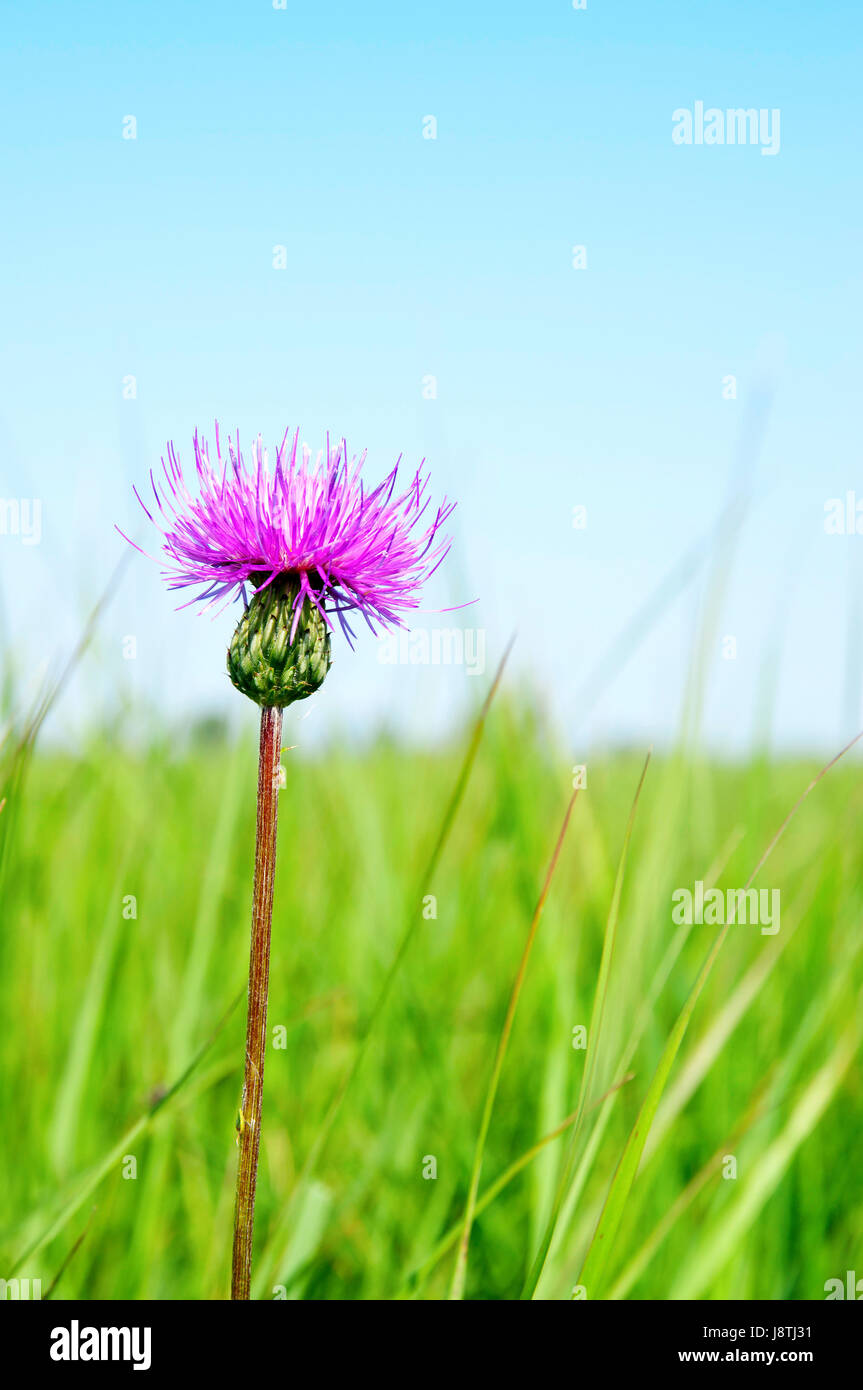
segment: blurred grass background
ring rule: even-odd
[[[38,1278],[59,1297],[209,1299],[227,1296],[243,1040],[256,785],[256,714],[249,705],[249,737],[231,743],[206,722],[183,741],[158,740],[132,753],[108,730],[76,754],[37,751],[10,726],[4,746],[0,955],[2,1166],[0,1275]],[[362,752],[336,746],[317,759],[284,752],[254,1295],[361,1299],[445,1296],[454,1250],[428,1262],[463,1211],[485,1091],[513,978],[570,791],[573,759],[555,743],[539,708],[502,692],[492,706],[462,804],[432,880],[421,881],[470,733],[431,754],[383,740]],[[781,931],[772,938],[747,925],[732,928],[687,1032],[613,1250],[610,1297],[822,1299],[825,1281],[862,1265],[863,1076],[859,1062],[863,888],[858,829],[863,791],[853,753],[828,774],[800,809],[756,882],[781,891]],[[699,879],[741,887],[818,765],[763,757],[725,766],[682,748],[652,761],[636,817],[583,1160],[539,1289],[540,1298],[570,1298],[617,1161],[663,1047],[715,934],[710,926],[673,926],[670,893]],[[589,1020],[615,870],[644,752],[591,758],[531,958],[486,1145],[480,1193],[574,1110],[586,1054],[572,1046],[573,1028]],[[546,1144],[478,1215],[470,1246],[467,1297],[517,1298],[550,1212],[565,1135]],[[327,1119],[407,925],[416,928],[353,1081],[330,1125]],[[597,1099],[630,1071],[633,1076],[604,1102]],[[424,896],[436,898],[436,916],[423,916]]]

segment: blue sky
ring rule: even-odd
[[[847,4],[586,4],[304,5],[300,4],[4,5],[0,92],[7,213],[1,226],[3,323],[0,363],[0,499],[41,500],[41,543],[0,533],[4,626],[26,681],[63,655],[123,551],[115,520],[150,545],[130,494],[172,437],[187,458],[193,429],[221,426],[274,443],[291,424],[315,447],[328,429],[369,450],[368,475],[427,457],[436,489],[458,499],[452,557],[425,596],[430,611],[477,597],[473,608],[422,622],[483,629],[489,670],[514,627],[513,677],[538,691],[573,750],[613,741],[664,742],[676,729],[713,558],[727,575],[705,662],[704,734],[714,747],[740,752],[753,740],[766,676],[776,679],[771,731],[776,746],[831,748],[863,720],[858,672],[863,537],[824,533],[824,502],[863,487],[859,438],[861,288],[859,134],[860,8]],[[139,695],[169,714],[249,715],[222,673],[232,619],[176,614],[155,567],[138,557],[127,567],[95,646],[52,724],[61,738]],[[483,685],[462,667],[382,665],[372,640],[355,657],[343,648],[302,735],[362,734],[390,722],[419,737],[441,734]],[[675,145],[671,113],[695,106],[781,111],[779,154],[755,146]],[[667,573],[713,531],[722,508],[741,485],[752,498],[737,544],[709,550],[684,590],[650,622],[638,616]],[[583,692],[616,636],[633,622],[638,640],[587,708]],[[123,637],[136,636],[136,659],[123,660]],[[586,269],[573,268],[573,246],[586,247]],[[575,506],[587,507],[587,527],[572,528]],[[736,377],[736,400],[722,395],[726,377]]]

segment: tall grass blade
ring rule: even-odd
[[[630,845],[638,804],[651,756],[648,752],[637,786],[627,822],[604,935],[600,966],[594,997],[588,1034],[588,1043],[575,1120],[564,1164],[558,1182],[552,1210],[538,1251],[521,1294],[521,1299],[532,1299],[541,1278],[571,1177],[583,1120],[595,1073],[617,931],[623,886]]]
[[[738,1249],[746,1233],[783,1177],[796,1151],[814,1129],[838,1089],[858,1051],[860,1036],[859,1020],[855,1020],[844,1032],[832,1055],[805,1089],[782,1132],[753,1165],[733,1204],[722,1212],[699,1245],[697,1255],[687,1262],[671,1289],[669,1299],[696,1299],[717,1273]],[[858,1011],[862,1001],[858,999]]]
[[[469,1241],[475,1211],[485,1145],[501,1073],[517,1007],[535,937],[578,794],[577,786],[568,803],[556,844],[530,925],[521,959],[513,986],[499,1041],[485,1100],[475,1153],[462,1231],[449,1294],[451,1300],[460,1300],[463,1296],[467,1267]]]
[[[617,1168],[578,1282],[592,1299],[601,1298],[607,1268],[614,1242],[652,1124],[669,1076],[696,1004],[730,928],[727,922],[717,935],[687,1000],[672,1030]],[[821,769],[798,799],[765,850],[745,884],[747,890],[770,855],[796,812],[825,775],[863,735],[862,731]]]

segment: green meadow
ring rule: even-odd
[[[534,705],[515,700],[505,678],[494,699],[446,748],[424,753],[383,738],[361,751],[335,745],[319,758],[284,752],[253,1295],[265,1299],[422,1299],[447,1297],[473,1171],[480,1171],[463,1289],[465,1298],[616,1299],[822,1299],[826,1282],[863,1268],[863,1074],[859,1065],[863,982],[862,775],[853,750],[800,803],[752,883],[781,893],[779,931],[736,922],[717,945],[717,926],[672,922],[672,893],[686,887],[743,888],[821,765],[760,755],[734,765],[702,757],[693,741],[651,758],[632,814],[647,749],[590,756],[539,918],[535,913],[572,792],[574,759]],[[249,704],[248,736],[232,743],[206,724],[178,746],[166,737],[132,752],[107,730],[74,754],[43,750],[35,729],[11,717],[2,750],[0,997],[1,1276],[42,1280],[42,1298],[223,1299],[228,1295],[255,817],[256,710]],[[498,1047],[532,922],[535,929],[504,1051]],[[476,1151],[497,1054],[501,1063],[481,1154]]]

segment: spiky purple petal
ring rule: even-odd
[[[400,614],[418,608],[420,588],[443,561],[451,541],[438,533],[456,505],[443,500],[426,529],[417,529],[430,503],[425,495],[429,480],[419,468],[405,491],[394,497],[400,460],[376,488],[367,494],[360,476],[366,453],[349,460],[344,439],[333,449],[329,441],[314,461],[306,445],[298,456],[299,431],[295,432],[289,452],[286,431],[272,475],[260,435],[254,443],[252,469],[247,469],[238,440],[228,440],[228,458],[222,459],[218,423],[215,434],[217,467],[211,466],[207,442],[194,433],[194,449],[198,486],[196,498],[188,491],[177,452],[171,442],[162,461],[164,483],[149,476],[163,526],[133,490],[146,516],[163,532],[163,551],[171,562],[162,572],[172,590],[198,585],[204,589],[189,602],[204,601],[208,607],[232,597],[252,580],[252,591],[258,593],[285,572],[300,575],[295,625],[305,598],[315,605],[332,628],[328,614],[335,614],[349,643],[354,635],[345,615],[357,609],[373,631],[405,626]]]

